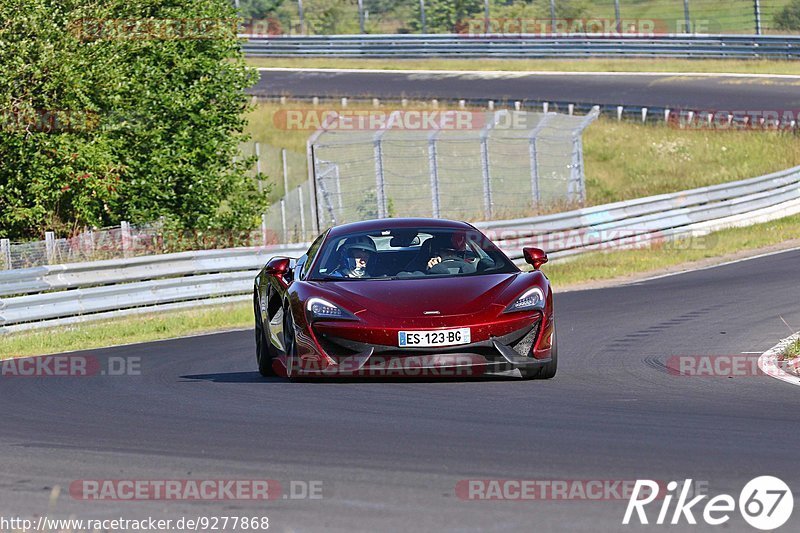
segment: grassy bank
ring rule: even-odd
[[[797,238],[800,234],[800,215],[745,228],[735,228],[716,232],[702,238],[673,242],[655,248],[586,254],[571,260],[547,264],[543,268],[554,285],[556,292],[592,282],[619,279],[622,283],[627,275],[654,275],[677,267],[684,269],[695,267],[712,258],[718,262],[735,257],[745,251],[763,249]],[[252,307],[250,302],[236,305],[118,319],[44,331],[10,334],[0,337],[0,359],[9,357],[52,353],[163,339],[193,334],[252,326]],[[800,344],[796,344],[792,353],[800,355]]]
[[[150,314],[36,331],[23,332],[0,335],[0,359],[19,356],[48,354],[151,341],[237,328],[252,325],[252,302],[240,303],[189,310]]]
[[[487,71],[549,71],[572,72],[653,72],[676,73],[722,73],[800,75],[800,61],[751,60],[711,60],[661,59],[657,61],[646,59],[584,59],[580,60],[532,59],[393,59],[389,61],[381,59],[317,58],[248,58],[247,63],[254,67],[283,68],[328,68],[351,69],[408,70],[464,70]]]

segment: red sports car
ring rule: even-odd
[[[467,223],[435,219],[384,219],[352,223],[331,228],[320,235],[300,259],[272,258],[256,277],[254,293],[255,329],[258,367],[261,374],[296,377],[463,377],[491,373],[519,373],[524,378],[551,379],[557,372],[557,348],[552,296],[549,281],[538,268],[548,260],[542,249],[524,248],[524,257],[534,270],[524,273],[479,230]]]

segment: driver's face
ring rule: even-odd
[[[355,261],[356,268],[365,268],[369,260],[369,253],[365,251],[361,250],[354,250],[351,255]]]

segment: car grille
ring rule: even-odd
[[[527,357],[532,357],[532,348],[538,336],[541,321],[537,320],[530,332],[529,332],[515,344],[511,346],[518,354]]]

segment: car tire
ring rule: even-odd
[[[557,334],[554,326],[551,354],[551,361],[533,369],[519,369],[523,379],[552,379],[557,373],[557,355],[558,350],[557,345]]]
[[[270,340],[265,335],[263,321],[259,304],[257,292],[254,292],[254,308],[255,330],[256,352],[256,357],[258,369],[260,374],[265,377],[275,376],[275,372],[273,368],[274,355],[272,353]]]

